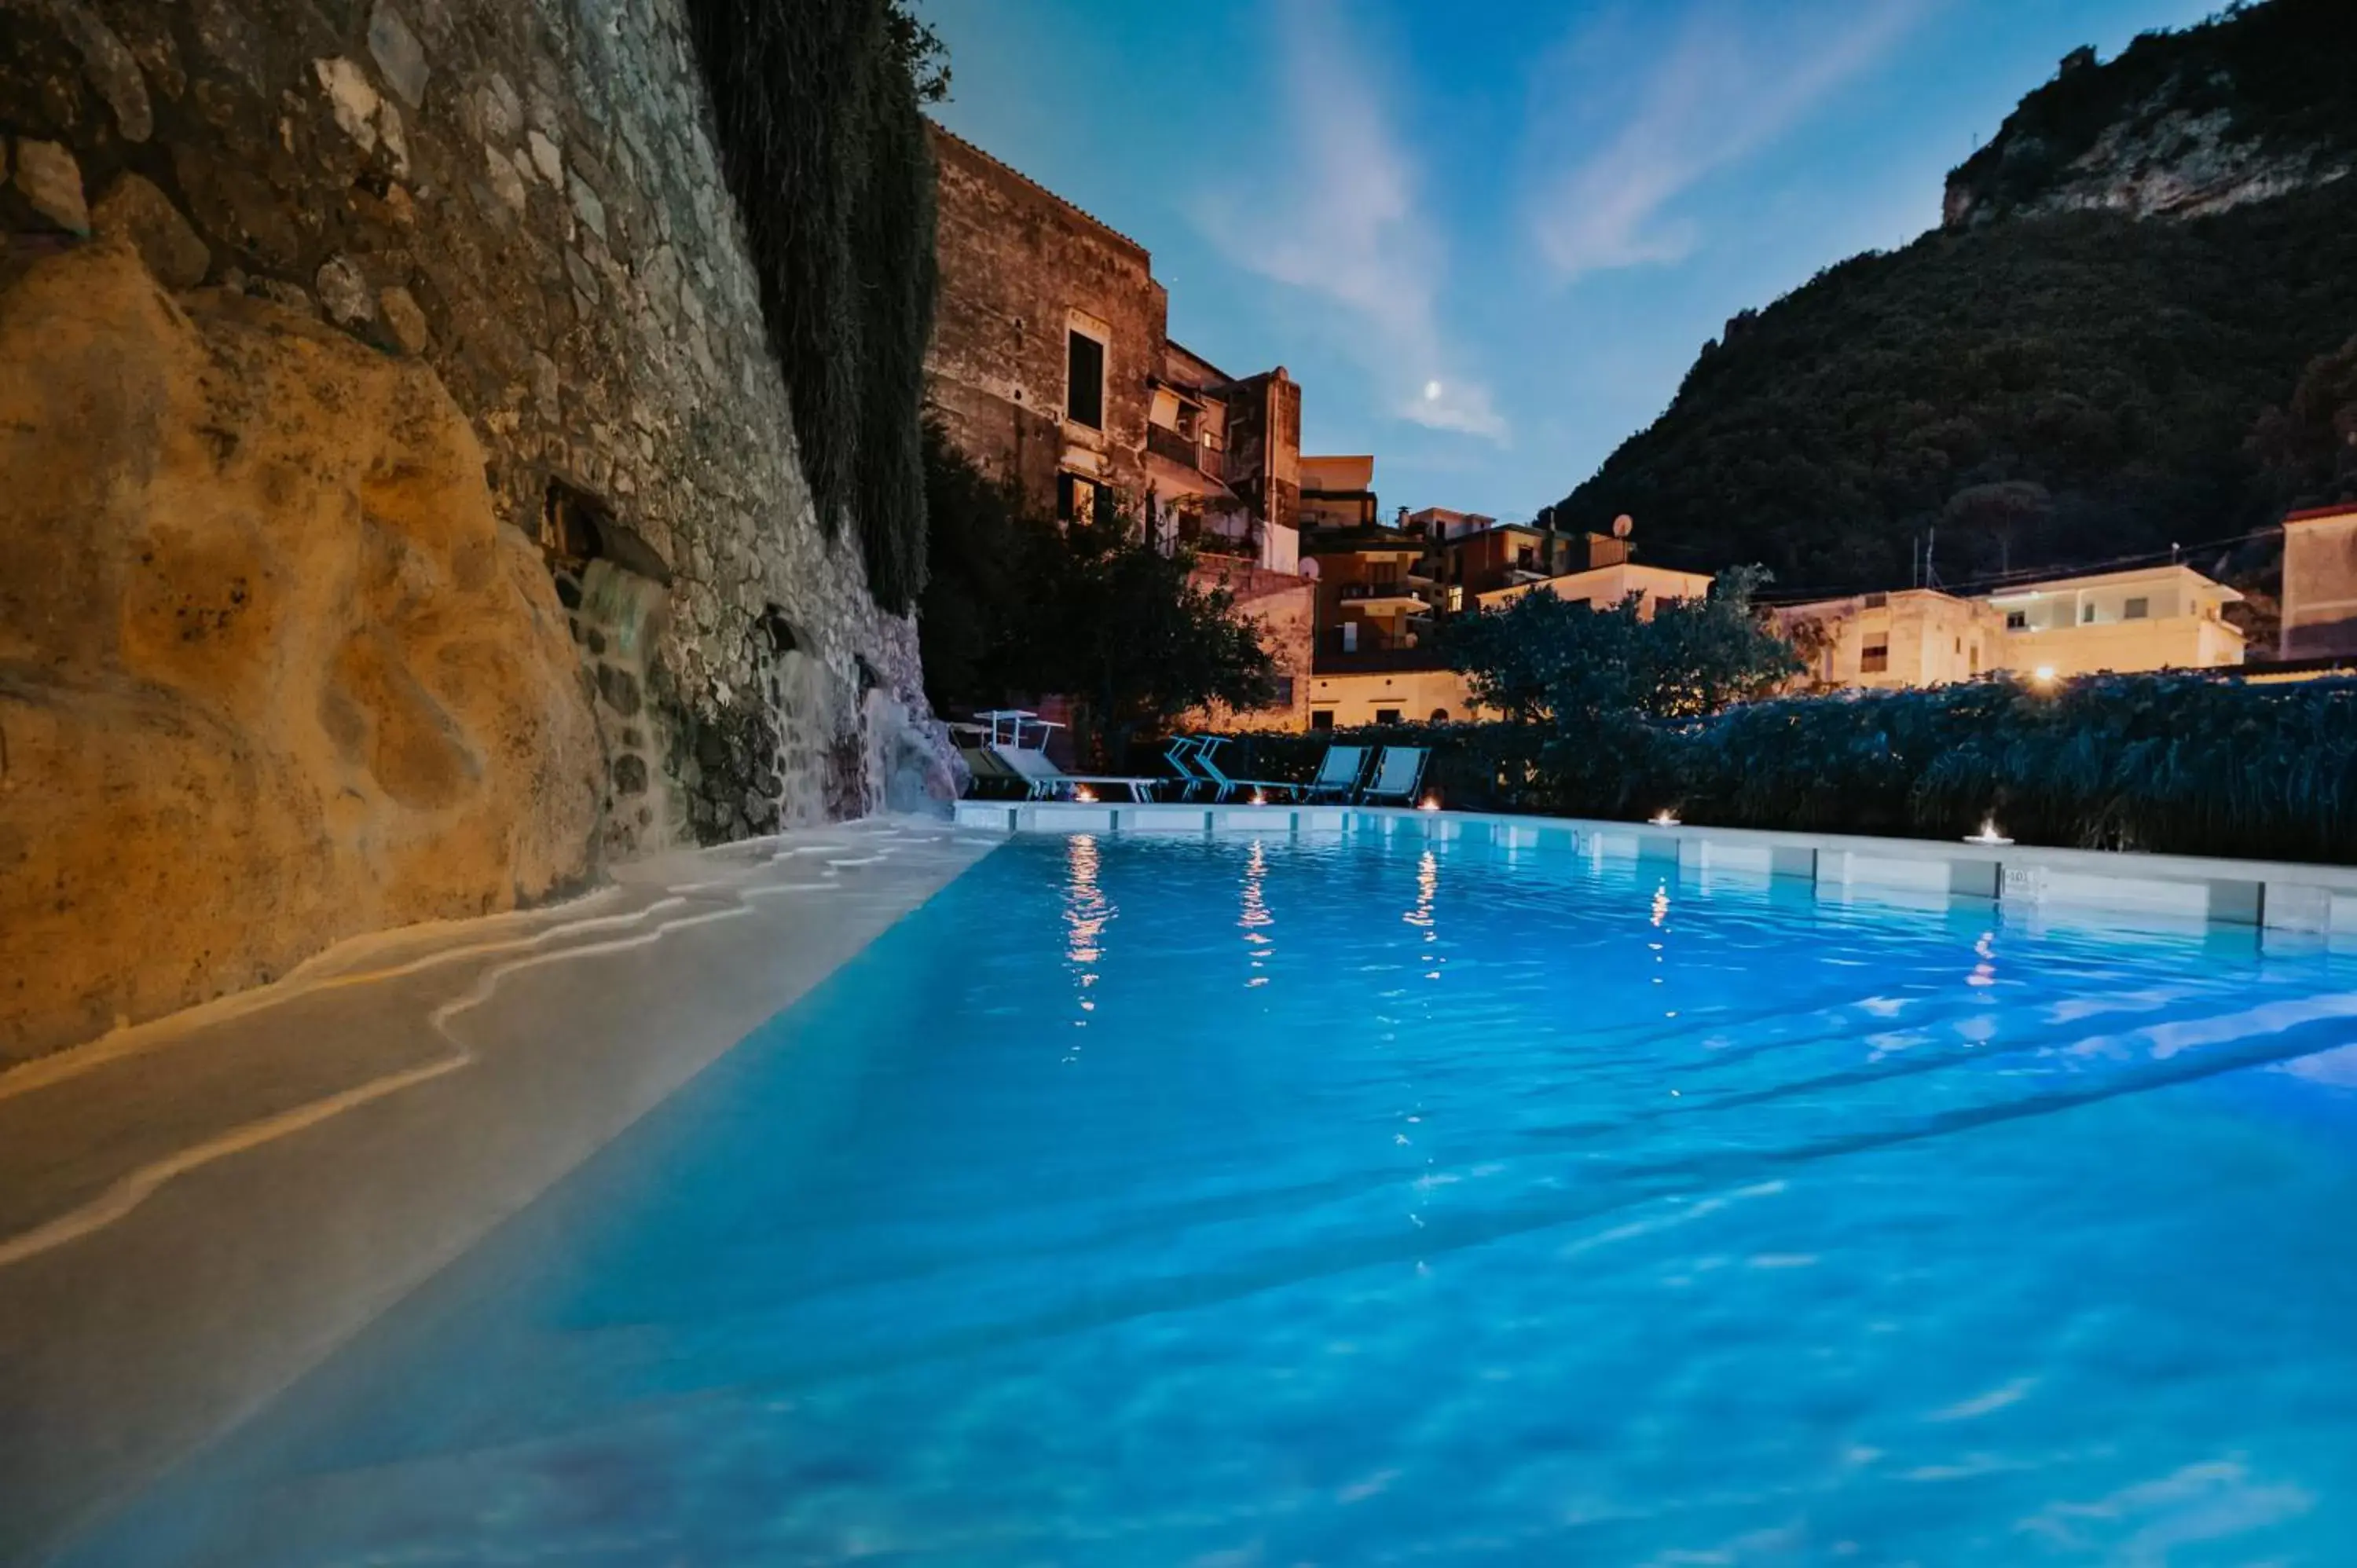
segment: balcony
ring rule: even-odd
[[[1199,555],[1256,562],[1262,557],[1261,528],[1257,521],[1244,520],[1241,532],[1223,532],[1200,517],[1181,517],[1178,531],[1178,540]]]
[[[1342,602],[1364,609],[1385,613],[1430,614],[1431,606],[1405,582],[1352,582],[1337,585],[1338,598]]]
[[[1147,449],[1168,461],[1220,480],[1223,475],[1223,454],[1219,448],[1202,445],[1181,432],[1149,423],[1147,429]]]
[[[1312,671],[1313,675],[1389,673],[1435,671],[1448,668],[1448,659],[1439,650],[1429,647],[1365,647],[1351,651],[1341,650],[1338,639],[1330,634],[1321,634],[1313,653]]]

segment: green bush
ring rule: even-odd
[[[1688,823],[1946,839],[1967,835],[1991,817],[2017,841],[2054,846],[2357,863],[2357,679],[2264,685],[2164,672],[2089,678],[2047,692],[2006,677],[1929,690],[1787,698],[1740,705],[1710,719],[1671,725],[1622,714],[1556,732],[1537,725],[1408,727],[1347,738],[1436,746],[1431,781],[1449,807],[1635,821],[1668,807]],[[1305,778],[1323,747],[1320,736],[1257,741],[1256,761]]]
[[[924,583],[924,480],[920,455],[920,399],[934,290],[934,177],[920,100],[942,91],[935,39],[894,0],[688,0],[688,16],[715,108],[719,151],[760,280],[766,324],[786,377],[802,466],[828,536],[854,519],[877,602],[896,612],[909,609]]]

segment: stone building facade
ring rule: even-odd
[[[568,633],[595,755],[568,762],[595,798],[578,846],[544,876],[488,865],[480,888],[432,901],[328,899],[309,946],[383,920],[501,907],[591,875],[603,860],[841,817],[947,791],[951,755],[925,712],[914,620],[877,609],[852,529],[828,538],[798,467],[784,379],[770,346],[753,267],[713,143],[710,109],[678,0],[43,0],[0,7],[0,306],[26,343],[65,342],[20,313],[62,295],[53,273],[82,252],[131,249],[203,341],[243,343],[278,375],[332,340],[400,371],[403,407],[449,401],[479,451],[472,477],[436,476],[456,507],[471,487],[542,575],[499,601]],[[238,466],[239,435],[185,413],[235,390],[214,386],[167,405],[197,424],[145,432],[153,452],[214,451],[223,475]],[[302,956],[301,938],[257,951],[240,972],[190,977],[179,1002],[254,982]],[[379,539],[364,498],[350,490],[315,526]],[[73,672],[30,661],[34,712]],[[478,770],[529,763],[488,746],[465,750]],[[0,521],[0,574],[32,535]],[[0,908],[14,908],[17,866],[0,852]],[[378,384],[333,355],[339,384]],[[262,483],[263,502],[317,491]],[[142,316],[146,338],[178,337]],[[19,377],[88,371],[80,362]],[[172,519],[114,519],[135,530]]]
[[[1010,478],[1036,513],[1068,519],[1121,506],[1164,545],[1196,551],[1199,585],[1229,592],[1276,659],[1279,696],[1266,711],[1195,715],[1195,722],[1228,728],[1299,728],[1306,725],[1313,585],[1299,572],[1301,389],[1282,367],[1235,378],[1168,336],[1168,297],[1143,245],[936,124],[939,293],[927,373],[927,407],[954,445],[988,472]]]
[[[990,473],[1010,477],[1039,512],[1067,518],[1109,502],[1125,507],[1159,538],[1185,541],[1203,553],[1291,574],[1297,563],[1301,389],[1282,368],[1234,378],[1168,338],[1168,299],[1145,246],[936,124],[939,293],[928,370],[928,409],[956,446]]]

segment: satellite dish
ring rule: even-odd
[[[1612,524],[1612,533],[1615,538],[1627,539],[1633,531],[1633,518],[1624,513],[1616,517]]]

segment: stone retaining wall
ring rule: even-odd
[[[635,795],[630,768],[611,779],[609,839],[626,854],[686,834],[705,842],[818,817],[820,802],[782,798],[780,769],[743,745],[697,746],[703,729],[758,739],[784,727],[762,709],[756,627],[780,617],[833,679],[836,724],[857,730],[862,664],[909,711],[924,715],[913,623],[877,612],[853,539],[823,539],[794,456],[784,383],[767,343],[754,278],[708,131],[708,106],[675,0],[18,0],[0,8],[0,126],[9,133],[0,215],[7,268],[91,231],[128,235],[168,287],[216,285],[311,313],[390,354],[419,356],[438,372],[479,432],[502,520],[539,538],[553,478],[593,498],[660,555],[673,581],[652,652],[670,733],[652,752],[704,759]],[[839,781],[838,798],[877,800],[881,780]]]
[[[795,456],[786,390],[761,316],[756,281],[708,129],[709,110],[678,0],[6,0],[0,4],[0,290],[56,253],[113,237],[130,243],[162,286],[188,300],[237,298],[295,327],[329,329],[435,372],[475,432],[498,521],[541,547],[563,599],[600,743],[590,859],[630,856],[675,842],[711,843],[946,792],[947,757],[923,702],[914,623],[874,606],[853,530],[824,538]],[[627,627],[602,623],[578,601],[589,572],[628,573]],[[0,885],[16,867],[0,830]]]

